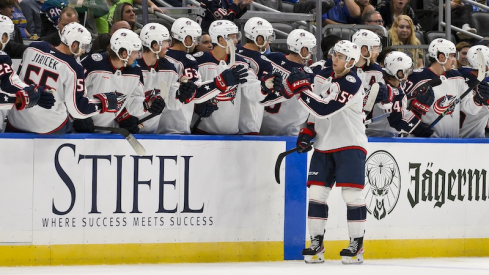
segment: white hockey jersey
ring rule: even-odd
[[[485,129],[487,125],[489,118],[489,106],[483,106],[479,112],[474,115],[461,111],[460,128],[460,137],[467,138],[485,138]],[[463,77],[465,77],[466,83],[470,86],[474,85],[476,80],[477,79],[475,75],[471,74],[472,68],[468,67],[464,67],[459,69]],[[489,78],[487,77],[482,81],[488,82]]]
[[[9,125],[20,131],[47,134],[56,132],[59,133],[60,129],[64,129],[68,130],[68,114],[77,119],[84,119],[99,113],[95,104],[90,104],[98,101],[92,101],[86,98],[85,80],[82,66],[76,60],[73,56],[67,55],[60,52],[47,42],[42,41],[31,43],[24,53],[22,63],[19,69],[19,76],[27,85],[34,84],[41,86],[48,86],[56,90],[54,96],[56,101],[54,105],[51,109],[47,109],[37,106],[20,111],[12,109],[8,117]]]
[[[119,69],[115,69],[112,65],[107,52],[102,53],[95,53],[84,58],[81,62],[85,71],[86,78],[85,82],[87,91],[89,96],[101,93],[115,92],[121,99],[121,109],[116,113],[103,113],[92,117],[94,124],[98,126],[109,127],[119,127],[118,123],[114,120],[125,108],[130,115],[139,117],[146,114],[143,103],[144,99],[143,84],[141,69],[138,65],[131,67],[123,67]]]
[[[459,71],[455,70],[448,71],[443,75],[437,75],[427,67],[422,69],[416,70],[408,77],[405,88],[408,99],[412,99],[414,91],[421,85],[432,79],[440,78],[442,82],[440,85],[433,87],[435,98],[434,104],[430,108],[427,114],[422,116],[422,122],[430,125],[441,114],[449,107],[451,102],[457,98],[469,88]],[[454,110],[450,112],[433,127],[434,132],[432,137],[451,138],[459,138],[460,111],[474,115],[478,113],[482,107],[476,104],[472,94],[468,94],[461,102],[455,106]]]
[[[4,52],[0,51],[0,109],[6,110],[11,109],[16,99],[16,93],[22,89],[27,86],[19,77],[13,69],[12,66],[12,61],[10,57]]]
[[[165,109],[172,110],[178,110],[182,108],[182,103],[178,100],[176,96],[179,86],[179,78],[174,65],[165,58],[160,58],[153,67],[147,66],[143,58],[138,60],[138,64],[140,65],[143,77],[145,96],[149,96],[153,93],[158,94],[165,100]],[[165,117],[161,117],[161,115],[158,115],[142,123],[144,127],[140,129],[139,133],[156,133],[158,128],[160,119],[166,119]],[[137,117],[140,120],[152,114],[148,112],[146,114]]]
[[[314,146],[315,150],[328,153],[341,150],[352,149],[358,149],[366,151],[368,141],[365,132],[363,106],[364,89],[360,80],[355,72],[351,71],[343,76],[334,79],[334,71],[330,68],[326,68],[318,73],[315,77],[314,82],[313,91],[306,91],[300,94],[299,103],[305,110],[311,114],[307,123],[315,123],[314,128],[317,134],[315,138]]]
[[[198,125],[197,130],[204,133],[215,134],[238,134],[239,130],[239,121],[241,101],[242,97],[246,97],[251,101],[260,102],[266,97],[261,91],[261,85],[253,71],[249,67],[245,60],[241,57],[237,55],[235,65],[233,66],[241,65],[245,66],[248,70],[247,82],[237,85],[229,87],[226,91],[219,93],[215,98],[219,109],[213,112],[210,117],[203,118],[200,124]],[[194,55],[199,65],[199,71],[204,81],[213,80],[220,74],[229,67],[229,54],[225,61],[219,61],[213,57],[212,52],[200,52]]]

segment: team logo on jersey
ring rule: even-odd
[[[371,154],[366,161],[365,168],[365,186],[364,190],[369,190],[365,197],[367,211],[379,220],[383,219],[393,211],[397,203],[400,196],[401,186],[401,176],[398,164],[393,156],[385,150],[379,150]]]
[[[188,59],[192,61],[196,61],[196,59],[194,58],[195,57],[190,54],[186,54],[187,59]],[[202,53],[203,55],[203,52]]]
[[[204,52],[198,52],[194,54],[193,53],[193,57],[199,57],[203,56]]]
[[[93,54],[91,56],[94,61],[100,61],[104,58],[103,57],[101,54],[97,53]]]
[[[346,78],[346,80],[352,83],[356,83],[356,79],[352,76],[351,75],[347,75]]]
[[[236,96],[236,88],[238,87],[232,87],[232,88],[224,92],[219,93],[216,97],[216,100],[221,101],[231,101],[234,105],[234,100]]]
[[[445,112],[445,110],[450,109],[447,113],[446,115],[448,115],[452,114],[455,108],[455,106],[453,103],[451,106],[452,101],[455,99],[454,96],[448,95],[443,97],[442,97],[436,101],[435,102],[433,105],[433,109],[435,112],[435,113],[439,115]]]

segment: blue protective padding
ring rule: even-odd
[[[285,198],[284,243],[284,260],[296,260],[303,259],[301,252],[305,248],[306,222],[306,199],[307,189],[306,185],[307,175],[307,154],[292,153],[285,158],[285,181],[281,182],[285,185]],[[291,149],[296,147],[295,137],[293,141],[288,141],[286,146],[287,150]]]

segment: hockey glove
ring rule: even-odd
[[[98,105],[100,109],[100,113],[104,113],[106,112],[113,113],[117,112],[119,108],[118,105],[118,99],[116,93],[112,92],[113,93],[106,93],[96,94],[92,97],[99,99],[101,102],[100,104],[96,104]]]
[[[432,88],[428,87],[425,91],[424,93],[418,92],[416,98],[411,101],[410,104],[410,108],[413,113],[419,118],[423,115],[424,115],[429,111],[430,107],[434,102],[434,93]]]
[[[201,117],[209,117],[214,111],[218,110],[217,104],[211,102],[211,100],[209,100],[207,101],[199,104],[195,104],[195,107],[194,112]]]
[[[296,94],[298,94],[306,90],[311,90],[311,86],[309,82],[305,73],[300,69],[295,67],[289,75],[287,79],[286,80],[286,84],[287,84],[282,91],[282,95],[286,98],[288,99],[292,97]]]
[[[282,81],[283,81],[281,74],[277,72],[274,72],[276,73],[263,75],[260,80],[261,80],[261,84],[262,92],[267,95],[272,93],[276,91],[281,91],[283,87]]]
[[[130,133],[134,134],[138,133],[140,129],[139,126],[139,119],[136,117],[130,115],[127,111],[128,110],[123,110],[115,119],[115,121],[119,124],[120,128],[124,128],[128,130]]]
[[[74,130],[78,133],[94,133],[95,129],[94,128],[94,124],[92,118],[87,118],[85,119],[75,119],[73,122],[73,126]]]
[[[380,103],[387,104],[392,102],[394,95],[392,92],[385,84],[378,82],[379,86],[379,91],[376,98],[375,103]]]
[[[145,110],[153,114],[161,114],[165,106],[165,104],[164,100],[161,96],[157,95],[153,95],[151,94],[147,96],[146,96],[144,101],[143,102],[144,110]]]
[[[16,93],[16,101],[15,105],[18,110],[21,110],[25,108],[30,108],[36,105],[46,109],[50,109],[54,105],[55,101],[54,96],[51,90],[48,90],[42,87],[37,87],[34,85],[30,85],[21,90]]]
[[[179,90],[177,91],[176,98],[181,102],[185,104],[186,104],[192,101],[195,98],[197,87],[198,89],[197,85],[190,81],[191,82],[180,83]]]
[[[434,132],[434,130],[433,129],[429,129],[429,125],[422,122],[420,122],[415,129],[414,129],[410,132],[417,137],[431,137],[431,136]]]
[[[299,133],[296,144],[299,148],[298,153],[307,152],[311,150],[312,149],[311,140],[315,138],[316,134],[316,132],[314,129],[314,124],[309,124],[306,128],[302,128]]]
[[[486,82],[480,82],[478,86],[477,90],[474,96],[474,100],[477,104],[482,105],[489,105],[489,84]]]
[[[230,87],[233,86],[247,82],[246,78],[248,75],[247,69],[242,65],[237,65],[231,69],[227,69],[225,70],[219,75],[215,78],[215,82],[218,89],[224,92],[225,91]]]

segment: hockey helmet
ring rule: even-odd
[[[14,25],[10,18],[6,17],[8,16],[0,15],[0,31],[2,38],[3,36],[3,34],[7,34],[7,40],[4,44],[2,40],[0,40],[0,41],[2,45],[2,50],[11,38],[12,38],[14,30]]]
[[[130,30],[126,29],[118,29],[111,37],[110,42],[110,46],[113,52],[114,51],[118,58],[124,61],[124,66],[126,66],[129,59],[131,55],[134,51],[140,51],[142,44],[141,40],[137,34]],[[126,49],[128,58],[124,59],[118,54],[121,49]]]
[[[182,17],[175,20],[171,28],[171,34],[172,38],[181,42],[186,46],[184,47],[190,48],[196,44],[202,35],[202,30],[199,24],[192,20],[187,18]],[[194,43],[191,45],[185,45],[185,40],[189,35]]]
[[[369,52],[369,56],[368,57],[361,55],[365,58],[368,59],[372,56],[372,52],[374,49],[374,47],[378,46],[378,51],[379,53],[382,49],[382,44],[379,36],[370,30],[362,29],[358,31],[352,36],[352,42],[354,43],[361,48],[364,46],[366,46]]]
[[[434,39],[430,44],[428,50],[429,57],[431,57],[441,64],[445,64],[446,61],[442,63],[438,59],[438,55],[439,53],[443,53],[448,60],[449,55],[452,54],[456,54],[456,48],[454,43],[448,40],[440,38],[437,39]]]
[[[239,31],[238,27],[233,22],[226,20],[217,20],[213,22],[212,22],[209,28],[209,34],[211,38],[212,43],[218,44],[219,46],[224,47],[218,43],[218,39],[219,37],[223,37],[226,41],[229,39],[229,35],[236,34],[236,40],[241,40],[241,34]]]
[[[89,52],[91,48],[92,37],[89,31],[85,27],[80,24],[76,22],[73,22],[66,25],[60,33],[60,38],[61,42],[69,47],[72,54],[77,55],[81,54],[81,50],[84,50],[85,52]],[[80,50],[78,53],[72,53],[71,47],[74,42],[78,42]]]
[[[275,34],[273,30],[273,26],[266,20],[262,18],[258,17],[251,17],[246,23],[244,27],[244,31],[245,37],[253,41],[257,46],[261,48],[268,42],[272,42],[275,38]],[[259,45],[257,42],[257,37],[262,36],[265,42],[264,45]]]
[[[354,43],[347,40],[340,40],[332,49],[332,55],[336,52],[342,54],[346,56],[346,61],[345,68],[348,69],[353,67],[358,61],[360,57],[360,47],[355,44]],[[350,67],[346,67],[350,60],[354,59],[354,64]]]
[[[316,53],[316,37],[311,33],[307,31],[300,29],[295,29],[289,33],[287,39],[287,43],[288,49],[292,52],[297,53],[304,59],[309,59],[311,54]],[[305,47],[309,50],[309,55],[304,57],[301,53],[301,49]]]
[[[489,66],[489,48],[486,46],[481,45],[477,45],[470,48],[467,53],[467,58],[471,67],[474,69],[478,68],[480,65],[477,56],[477,51],[481,51],[484,57],[484,62],[486,66]]]
[[[390,75],[402,82],[406,80],[409,75],[413,71],[414,67],[411,57],[406,54],[402,52],[397,51],[393,51],[388,53],[384,60],[385,72]]]
[[[164,26],[158,23],[147,23],[142,29],[140,33],[140,38],[142,42],[142,45],[150,49],[154,53],[159,53],[162,48],[168,48],[171,40],[170,35],[168,29]],[[159,50],[155,52],[150,45],[155,41],[159,47]]]

